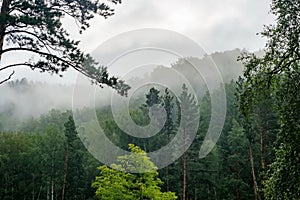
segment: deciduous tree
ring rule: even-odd
[[[261,35],[268,39],[263,56],[259,57],[253,54],[245,54],[241,57],[246,67],[244,74],[244,81],[241,94],[240,105],[242,113],[246,116],[250,116],[253,112],[254,108],[260,100],[262,93],[268,93],[275,99],[276,107],[280,120],[281,127],[278,136],[281,145],[276,154],[276,160],[271,166],[266,183],[266,194],[268,199],[297,199],[300,195],[300,150],[299,146],[300,140],[300,126],[300,119],[299,115],[300,111],[299,91],[300,85],[300,40],[300,1],[273,0],[271,6],[271,11],[276,17],[276,24],[265,27]]]
[[[96,189],[96,196],[100,199],[141,199],[168,200],[177,199],[175,193],[171,192],[161,192],[159,186],[163,183],[158,177],[157,167],[150,160],[147,156],[145,151],[141,150],[139,147],[129,144],[129,148],[131,151],[131,155],[120,156],[118,159],[118,163],[111,165],[112,169],[106,166],[101,166],[98,168],[100,171],[100,175],[96,177],[96,181],[92,184]],[[129,171],[142,172],[138,174],[132,174],[127,172]]]

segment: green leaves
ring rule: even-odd
[[[130,190],[131,185],[130,185],[133,178],[133,175],[113,169],[109,168],[106,166],[101,166],[97,168],[100,170],[100,176],[96,176],[96,181],[91,185],[96,188],[97,188],[96,195],[99,199],[128,199],[128,200],[132,199],[136,199],[136,195]]]
[[[175,193],[169,192],[161,192],[159,186],[163,182],[158,178],[158,174],[156,166],[150,160],[145,151],[142,150],[138,147],[132,144],[128,144],[130,151],[131,149],[131,154],[118,157],[118,163],[112,164],[110,168],[106,166],[101,166],[98,168],[100,171],[100,176],[96,176],[96,181],[91,185],[96,188],[96,196],[100,199],[153,199],[158,200],[163,199],[168,200],[177,199]],[[127,172],[128,170],[133,171],[149,171],[145,173],[135,174],[131,174]]]
[[[260,58],[253,55],[246,54],[241,56],[246,68],[244,72],[244,79],[241,84],[240,101],[240,107],[243,114],[249,118],[253,113],[255,107],[261,102],[263,98],[272,99],[279,116],[281,128],[278,137],[282,147],[276,151],[276,161],[272,164],[268,174],[269,177],[265,183],[265,192],[268,199],[297,199],[300,195],[300,169],[299,162],[293,162],[299,158],[300,152],[299,145],[300,141],[299,132],[300,134],[299,119],[300,108],[299,91],[300,86],[299,81],[300,77],[299,73],[300,55],[300,1],[272,0],[271,11],[276,17],[276,24],[265,27],[261,35],[268,39],[266,46],[264,55]]]

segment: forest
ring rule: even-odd
[[[235,50],[205,54],[201,57],[189,56],[177,58],[169,66],[157,65],[150,73],[131,80],[124,80],[109,73],[109,68],[100,64],[90,55],[81,50],[78,41],[72,40],[62,24],[62,18],[68,16],[76,21],[80,34],[90,27],[89,21],[97,14],[105,18],[113,16],[115,11],[110,5],[115,6],[123,2],[116,0],[111,0],[109,5],[98,1],[84,0],[69,1],[65,0],[51,1],[33,0],[3,0],[1,4],[0,29],[0,72],[12,70],[0,83],[0,200],[18,199],[46,200],[93,199],[180,199],[184,200],[201,199],[253,199],[257,200],[270,199],[279,199],[296,200],[300,198],[300,27],[300,1],[272,0],[270,12],[276,17],[274,24],[264,26],[260,36],[266,39],[265,47],[259,51]],[[95,98],[102,102],[94,102],[94,107],[70,107],[78,99],[69,97],[76,92],[75,86],[59,85],[30,81],[25,77],[21,79],[12,79],[19,66],[59,75],[70,68],[85,76],[93,86],[97,87]],[[24,62],[2,65],[5,55],[19,51],[37,54],[38,59],[31,58]],[[116,107],[111,106],[106,88],[112,90],[122,100],[116,100]],[[218,83],[212,69],[214,65],[218,67],[223,83]],[[108,148],[107,144],[118,147],[121,152],[127,152],[121,155]],[[131,98],[126,109],[118,106],[123,100]],[[157,83],[162,80],[166,84],[151,84],[140,86],[145,81]],[[227,109],[222,122],[223,113],[215,111],[223,107]],[[185,77],[186,82],[176,79],[176,73]],[[156,157],[153,153],[165,148],[165,152]],[[195,75],[201,70],[207,74],[200,78]],[[218,120],[211,128],[210,124],[216,115]],[[131,90],[135,87],[141,87],[131,96]],[[90,113],[97,119],[91,120]],[[125,121],[128,115],[132,121]],[[133,135],[141,130],[140,135]],[[222,128],[218,135],[218,127]]]
[[[182,198],[183,184],[186,184],[186,199],[250,199],[254,198],[253,185],[257,184],[258,195],[262,195],[262,185],[266,172],[266,168],[274,159],[274,148],[277,144],[276,136],[278,129],[277,115],[269,109],[270,103],[264,102],[257,108],[250,130],[245,121],[239,113],[237,105],[237,84],[232,81],[226,85],[227,103],[227,114],[223,131],[217,144],[209,155],[202,159],[198,158],[198,153],[207,130],[210,117],[210,96],[207,92],[202,98],[200,105],[196,106],[187,88],[183,87],[180,98],[186,100],[190,106],[194,106],[192,111],[200,110],[200,124],[193,143],[183,156],[171,165],[157,171],[157,176],[162,182],[158,185],[162,192],[172,191],[180,198]],[[97,188],[92,187],[97,182],[95,178],[100,174],[96,168],[102,164],[91,156],[81,142],[77,134],[71,111],[52,110],[38,118],[30,118],[21,122],[12,115],[10,119],[6,118],[13,112],[8,110],[1,115],[1,122],[8,124],[22,124],[12,132],[6,130],[2,124],[1,145],[1,199],[60,199],[64,189],[66,199],[93,199]],[[133,119],[140,125],[149,123],[148,109],[155,104],[162,104],[168,112],[167,122],[159,133],[153,137],[146,139],[140,139],[127,135],[117,125],[108,106],[97,110],[97,117],[108,138],[118,146],[127,149],[129,144],[133,144],[147,151],[152,151],[168,143],[176,133],[178,125],[178,110],[175,98],[167,89],[162,91],[152,87],[145,95],[145,102],[137,103],[130,110]],[[25,90],[31,85],[25,81],[9,83],[14,89]],[[183,183],[183,162],[186,162],[186,183]],[[108,189],[115,193],[117,189],[112,186]],[[115,198],[109,196],[105,198],[101,196],[101,200]]]

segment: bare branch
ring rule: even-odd
[[[0,71],[13,67],[22,66],[28,66],[32,68],[34,67],[32,64],[28,63],[16,63],[18,64],[14,64],[8,65],[4,67],[0,68]]]
[[[0,54],[2,54],[6,53],[10,51],[26,51],[31,52],[45,56],[48,56],[56,59],[60,61],[70,65],[70,66],[74,67],[74,64],[70,61],[68,61],[57,56],[52,54],[40,51],[33,49],[26,48],[20,47],[16,47],[12,48],[5,49],[1,51],[0,50]]]
[[[77,71],[86,76],[92,79],[95,79],[95,77],[94,77],[88,73],[88,71],[79,66],[78,66],[70,61],[66,60],[52,54],[46,53],[47,52],[42,52],[37,50],[25,48],[10,48],[2,50],[2,52],[0,51],[1,54],[3,54],[10,51],[27,51],[42,55],[46,56],[50,56],[62,62],[67,64],[71,67],[72,67]],[[4,68],[8,68],[10,66],[8,66]]]
[[[14,70],[9,76],[9,77],[1,81],[0,80],[0,84],[1,84],[11,79],[12,75],[13,76],[15,72]]]

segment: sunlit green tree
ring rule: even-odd
[[[129,144],[129,148],[132,154],[119,157],[116,164],[112,164],[110,168],[106,166],[101,166],[98,168],[100,171],[100,175],[96,177],[96,179],[92,186],[96,188],[96,196],[100,199],[155,199],[159,200],[163,199],[168,200],[177,199],[175,193],[169,192],[160,192],[160,186],[162,182],[158,177],[157,169],[153,162],[151,162],[145,151],[141,150],[139,147]],[[139,174],[132,174],[128,172],[136,172]]]

